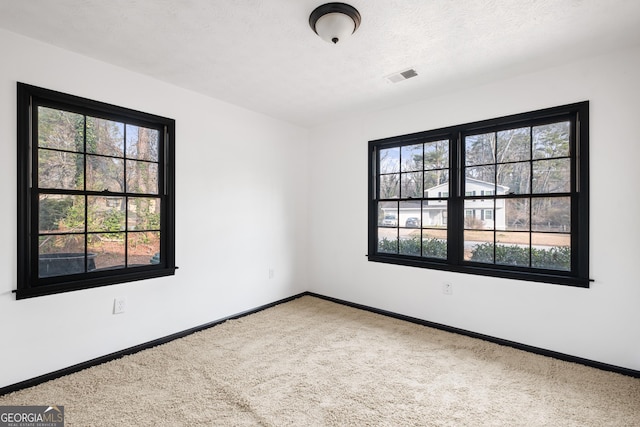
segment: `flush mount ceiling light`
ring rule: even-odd
[[[320,36],[323,40],[336,44],[355,32],[358,28],[361,21],[361,17],[358,11],[353,7],[344,3],[327,3],[316,8],[311,14],[309,18],[309,23],[314,32]]]

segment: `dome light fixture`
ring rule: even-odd
[[[344,3],[327,3],[316,8],[311,14],[309,18],[309,23],[314,32],[320,36],[325,41],[335,44],[345,39],[357,30],[361,21],[361,17],[358,11],[353,7]]]

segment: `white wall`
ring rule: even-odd
[[[640,369],[640,243],[640,193],[637,188],[640,178],[640,135],[637,126],[640,115],[640,78],[640,48],[610,54],[404,106],[345,118],[342,122],[312,129],[311,141],[312,172],[310,194],[310,291],[500,338],[636,370]],[[485,277],[368,262],[365,256],[367,252],[367,141],[566,104],[590,100],[591,207],[590,236],[591,277],[595,280],[589,289]],[[453,284],[453,295],[444,295],[441,288],[444,281]]]
[[[392,109],[347,117],[341,122],[306,130],[172,86],[128,71],[0,30],[0,141],[4,155],[0,157],[0,175],[4,205],[0,215],[6,238],[0,242],[0,388],[308,290],[509,340],[632,369],[640,370],[640,281],[637,276],[640,199],[636,184],[640,181],[640,138],[634,125],[640,115],[640,80],[636,78],[640,63],[640,49],[624,51]],[[367,140],[375,139],[533,110],[583,100],[591,100],[591,277],[596,281],[587,289],[475,276],[367,262]],[[16,301],[11,291],[16,288],[16,81],[23,82],[173,118],[177,124],[177,276]],[[128,298],[127,313],[111,315],[114,296]],[[444,281],[454,284],[451,297],[441,293]],[[275,277],[269,280],[268,269],[275,269]]]
[[[0,177],[3,208],[0,212],[0,222],[4,227],[4,238],[0,243],[0,387],[9,385],[300,293],[306,289],[307,205],[307,130],[214,100],[137,74],[4,31],[0,30],[0,142],[3,154],[0,158]],[[176,276],[16,301],[11,291],[16,288],[16,81],[22,82],[176,119],[176,263],[180,267]],[[128,299],[127,313],[111,315],[114,296]],[[274,268],[274,279],[269,279],[269,268]]]

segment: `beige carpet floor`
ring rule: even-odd
[[[640,379],[561,361],[393,319],[308,296],[295,300],[160,346],[36,386],[0,397],[0,405],[64,405],[66,426],[485,426],[640,426]]]

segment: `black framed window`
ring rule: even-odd
[[[478,122],[369,142],[369,260],[467,273],[587,287],[589,283],[588,262],[588,101]]]
[[[18,82],[18,299],[175,274],[174,231],[174,120],[29,85]]]

